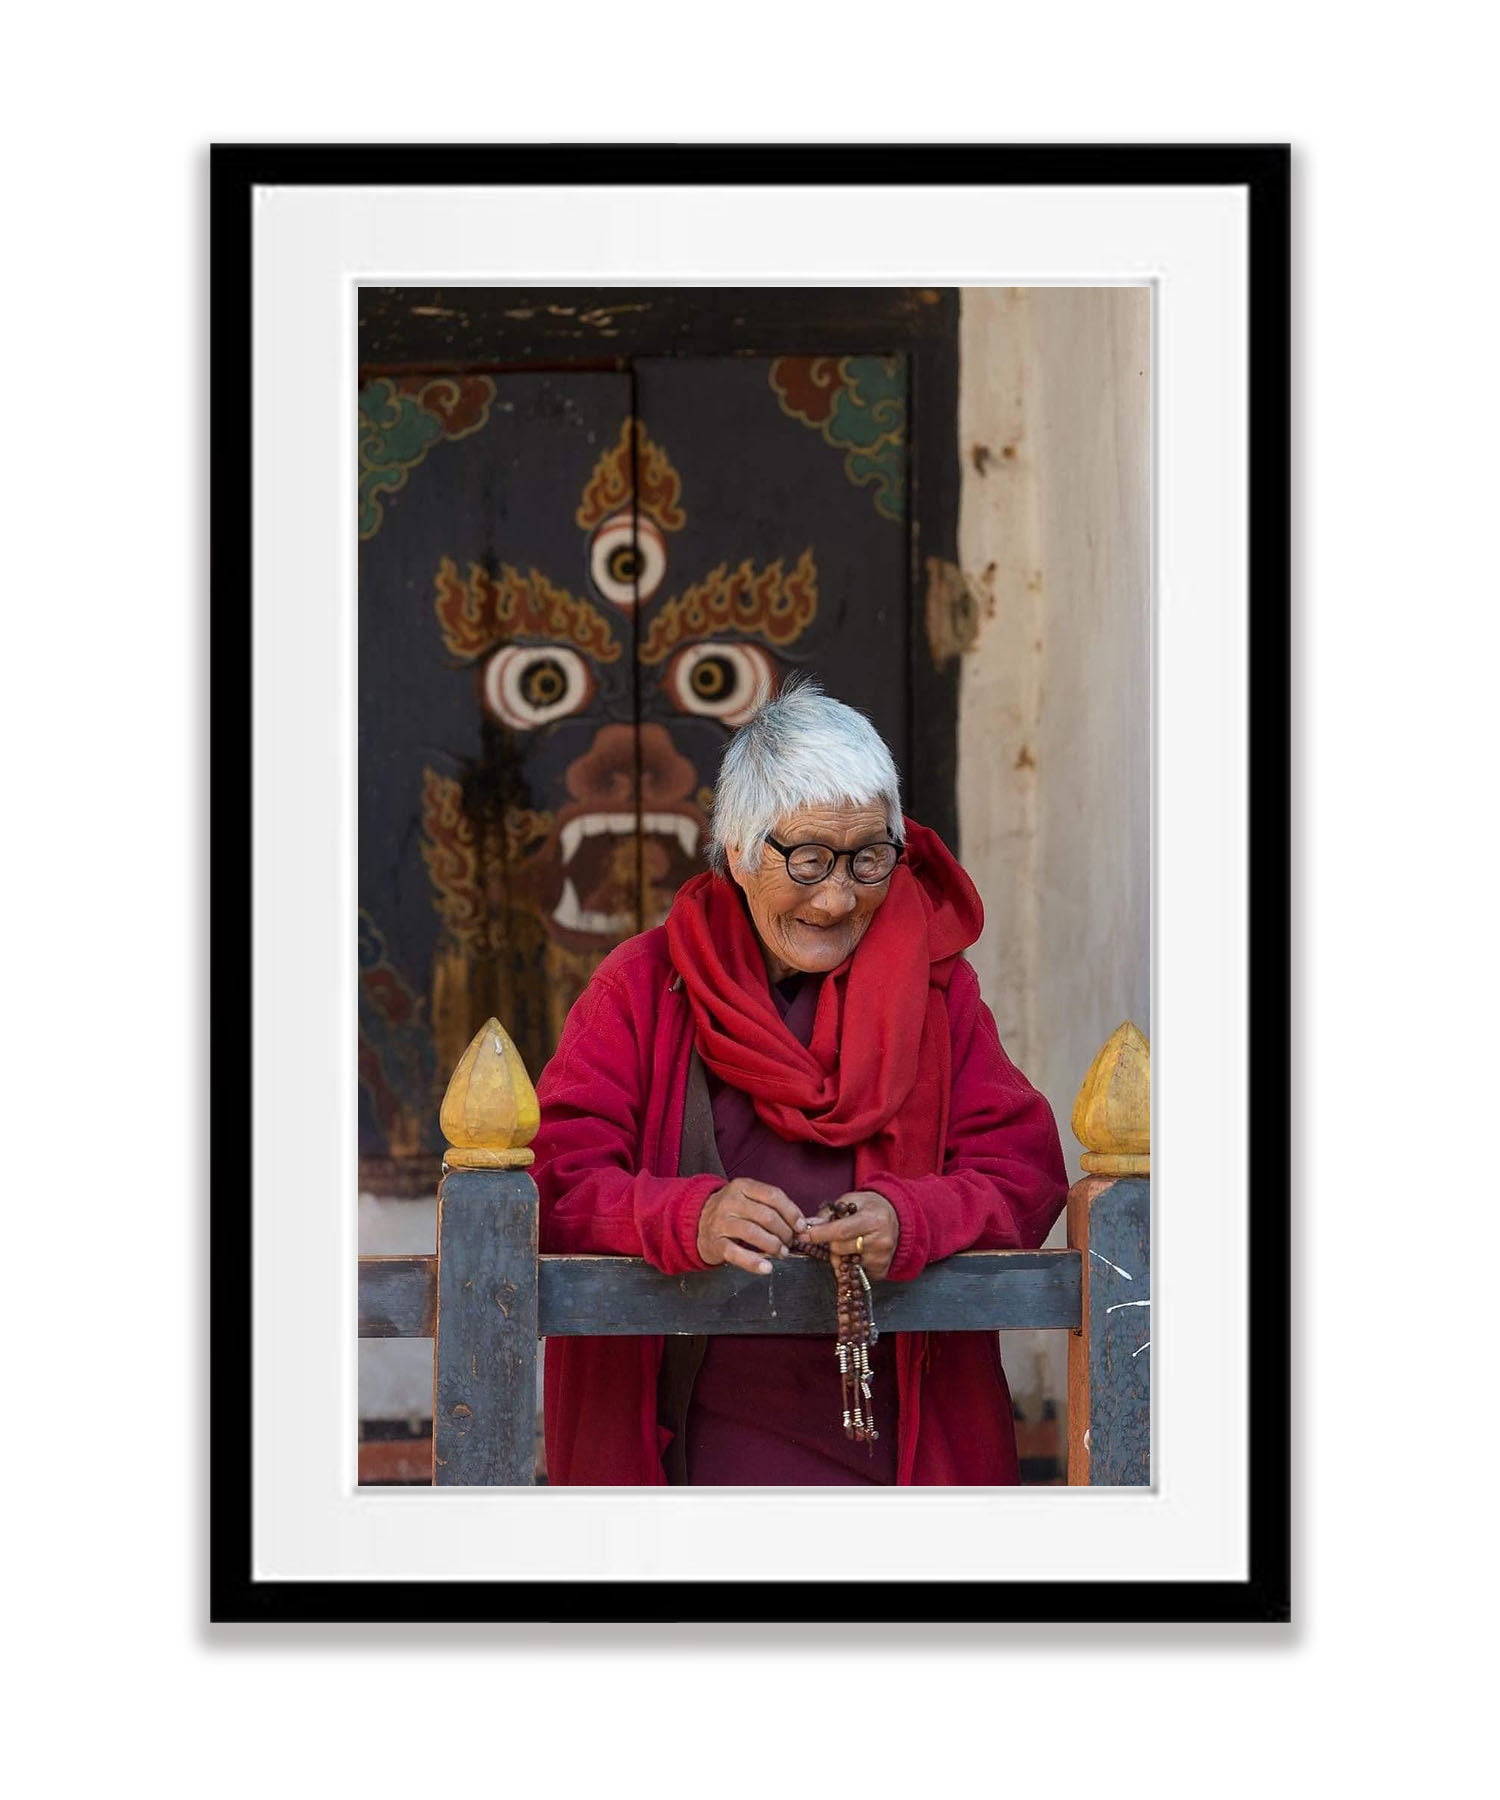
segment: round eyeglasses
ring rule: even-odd
[[[817,885],[832,875],[839,861],[848,858],[852,878],[860,884],[873,885],[883,882],[892,875],[904,852],[904,847],[893,842],[880,842],[855,849],[839,851],[820,843],[804,843],[787,846],[768,836],[764,841],[784,858],[789,878],[801,885]]]

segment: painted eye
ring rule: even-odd
[[[546,646],[508,646],[493,654],[484,671],[484,700],[491,713],[502,722],[520,731],[535,728],[578,711],[592,696],[596,685],[586,663],[573,649],[550,644]]]
[[[774,691],[777,669],[770,655],[756,644],[719,643],[710,641],[687,646],[674,657],[665,680],[669,697],[682,712],[711,717],[733,728],[744,722]]]
[[[662,534],[650,518],[625,511],[608,518],[596,529],[590,549],[590,576],[600,596],[620,606],[632,606],[652,598],[666,576],[666,546]]]

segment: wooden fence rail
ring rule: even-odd
[[[828,1265],[797,1258],[778,1264],[767,1278],[725,1267],[687,1276],[668,1276],[635,1258],[543,1255],[537,1259],[539,1334],[543,1337],[669,1335],[817,1335],[829,1332],[835,1286]],[[1071,1250],[967,1253],[934,1265],[910,1283],[873,1283],[874,1315],[881,1331],[1080,1329],[1082,1285],[1079,1254]],[[410,1255],[360,1258],[359,1329],[362,1338],[434,1338],[437,1326],[438,1256]]]
[[[681,1276],[666,1275],[636,1258],[539,1255],[537,1193],[523,1141],[535,1130],[535,1102],[515,1092],[519,1059],[495,1021],[490,1021],[461,1062],[444,1105],[444,1128],[455,1145],[439,1187],[437,1254],[360,1258],[358,1304],[360,1337],[431,1337],[435,1344],[433,1480],[436,1485],[529,1485],[533,1481],[537,1340],[572,1335],[832,1335],[833,1279],[827,1264],[793,1256],[764,1277],[727,1267]],[[1139,1033],[1122,1026],[1096,1060],[1073,1115],[1090,1133],[1089,1175],[1070,1194],[1067,1250],[969,1252],[931,1265],[910,1282],[873,1284],[874,1315],[881,1331],[1055,1329],[1070,1332],[1070,1483],[1137,1485],[1149,1483],[1149,1163],[1138,1132],[1123,1152],[1120,1093],[1139,1081]]]

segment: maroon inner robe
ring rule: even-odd
[[[834,1294],[831,1275],[828,1282],[830,1334],[823,1337],[710,1337],[695,1381],[686,1418],[686,1471],[689,1485],[833,1485],[894,1484],[896,1471],[897,1383],[893,1340],[882,1337],[871,1352],[872,1390],[878,1437],[871,1451],[843,1435],[840,1381],[832,1333]],[[782,1139],[759,1118],[749,1097],[708,1072],[715,1138],[727,1179],[743,1176],[780,1187],[808,1215],[854,1188],[854,1150]],[[787,1027],[804,1046],[810,1041],[822,977],[794,976],[771,990]]]

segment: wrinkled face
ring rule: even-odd
[[[813,887],[792,881],[782,855],[768,844],[763,850],[759,870],[744,870],[736,846],[726,848],[731,876],[744,891],[773,982],[793,972],[826,973],[840,966],[854,951],[889,890],[890,879],[874,886],[854,881],[848,860],[840,861],[827,879]],[[859,807],[805,808],[780,819],[770,835],[788,847],[815,841],[844,851],[890,840],[885,810],[878,804]]]

